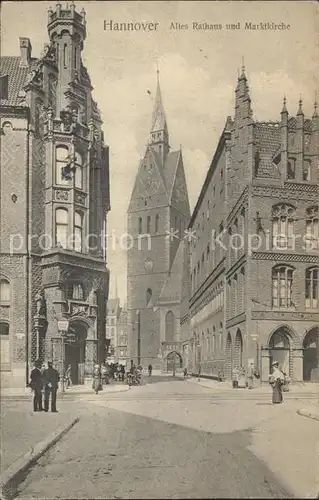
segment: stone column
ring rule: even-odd
[[[293,381],[302,381],[303,379],[303,349],[301,348],[299,349],[295,349],[291,351],[292,359],[292,372],[290,376]]]
[[[269,349],[262,349],[261,352],[261,382],[268,382],[269,380],[269,371],[270,354]]]
[[[97,340],[95,339],[86,339],[85,344],[85,381],[90,380],[92,378],[93,370],[93,363],[98,360],[97,359]]]

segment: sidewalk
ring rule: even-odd
[[[209,388],[217,392],[222,392],[235,394],[241,394],[243,393],[251,395],[258,395],[271,394],[271,389],[269,384],[265,383],[262,385],[255,385],[252,390],[244,389],[246,388],[233,389],[231,381],[220,382],[215,380],[200,378],[200,380],[196,377],[187,378],[187,382],[201,385],[203,387]],[[289,392],[284,393],[285,396],[296,395],[309,395],[313,397],[319,397],[319,383],[297,383],[291,385]]]
[[[24,387],[19,388],[1,388],[1,400],[32,400],[32,392],[30,388]],[[60,398],[76,397],[78,395],[93,394],[92,384],[88,384],[84,385],[74,385],[64,391],[66,392],[63,393],[60,386],[58,393]],[[112,383],[107,385],[103,386],[103,393],[122,392],[128,390],[128,385],[124,383]]]
[[[61,410],[57,413],[47,413],[41,412],[35,413],[30,410],[29,405],[21,405],[15,406],[5,404],[1,405],[1,474],[17,460],[27,453],[30,449],[35,447],[38,443],[63,426],[70,420],[70,412]]]

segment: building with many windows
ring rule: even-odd
[[[244,69],[237,82],[234,117],[227,120],[191,219],[189,228],[197,233],[186,254],[182,284],[181,315],[181,339],[187,353],[189,370],[215,376],[221,369],[229,379],[234,368],[254,364],[263,381],[267,381],[271,363],[278,360],[282,369],[294,380],[319,380],[318,244],[318,194],[319,122],[316,103],[312,118],[305,118],[300,100],[296,116],[289,116],[285,98],[279,120],[271,122],[257,122],[253,117],[247,80]]]
[[[122,364],[127,365],[128,353],[128,332],[127,309],[125,304],[122,308],[120,305],[120,300],[116,293],[116,298],[110,298],[107,303],[106,324],[105,331],[106,339],[106,343],[108,347],[106,359],[113,360]]]
[[[71,365],[73,382],[82,383],[91,374],[93,362],[104,357],[105,306],[108,295],[108,273],[103,235],[106,231],[107,213],[110,207],[108,149],[104,140],[100,112],[92,96],[93,87],[81,56],[86,36],[86,18],[84,10],[77,12],[73,3],[64,7],[58,3],[55,10],[48,10],[48,26],[49,42],[40,58],[32,57],[31,41],[27,38],[20,38],[20,56],[1,58],[1,237],[0,326],[2,383],[25,384],[34,361],[52,359],[56,367],[62,372],[62,358]],[[68,330],[64,348],[57,322],[61,318],[68,319]]]

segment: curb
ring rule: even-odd
[[[297,410],[297,414],[319,421],[319,414],[312,413],[311,411],[302,409],[298,409],[300,410]],[[319,498],[319,492],[318,495],[316,498]]]
[[[62,438],[79,420],[78,416],[62,427],[52,433],[42,441],[36,444],[34,448],[32,448],[23,456],[17,460],[2,473],[0,477],[1,497],[4,500],[9,500],[13,498],[17,488],[24,478],[29,468],[36,463],[39,458]]]
[[[93,394],[93,390],[84,390],[80,392],[59,393],[59,399],[62,400],[71,400],[75,399],[79,396],[87,395],[91,395]],[[31,401],[31,398],[30,394],[26,395],[27,394],[15,395],[8,395],[10,394],[5,395],[1,394],[1,401]],[[123,387],[116,390],[110,391],[106,391],[103,393],[107,394],[111,394],[116,393],[125,392],[128,390],[128,386]]]

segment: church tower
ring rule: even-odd
[[[149,139],[144,156],[140,161],[128,210],[128,231],[131,242],[128,252],[127,277],[127,291],[129,334],[129,356],[134,362],[147,366],[150,362],[154,368],[160,367],[158,356],[160,348],[160,316],[157,303],[164,285],[170,273],[179,244],[183,237],[190,218],[188,195],[181,150],[171,151],[167,123],[162,99],[158,72],[157,75],[157,87]]]

